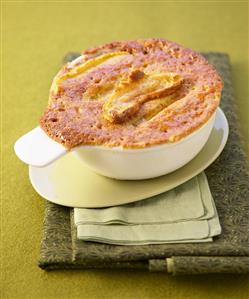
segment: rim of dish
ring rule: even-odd
[[[215,116],[217,112],[218,111],[222,113],[224,116],[224,113],[220,107],[218,106],[217,108],[206,122],[196,130],[190,134],[178,141],[170,143],[165,143],[152,146],[150,146],[143,148],[133,148],[113,147],[109,147],[101,145],[80,145],[72,149],[72,151],[76,151],[81,148],[88,149],[92,149],[94,148],[108,151],[119,152],[128,152],[132,153],[143,152],[149,151],[160,150],[164,147],[173,147],[185,142],[189,139],[195,135],[199,133],[199,131],[205,127]]]

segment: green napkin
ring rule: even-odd
[[[90,209],[74,208],[74,222],[77,228],[77,238],[86,241],[92,241],[111,244],[125,245],[154,244],[166,243],[197,242],[205,242],[212,241],[213,236],[220,234],[221,230],[217,213],[205,174],[201,174],[174,189],[156,196],[137,202],[120,206],[107,208]]]
[[[54,204],[47,200],[46,205],[42,240],[39,260],[39,266],[43,269],[49,270],[62,269],[76,269],[99,268],[119,269],[120,268],[156,271],[167,271],[176,274],[231,273],[249,273],[249,242],[248,233],[249,229],[248,212],[249,184],[248,165],[241,141],[238,121],[235,110],[229,56],[223,53],[205,53],[205,57],[212,63],[222,76],[225,85],[222,94],[221,107],[227,116],[230,126],[228,141],[224,150],[214,163],[208,167],[206,171],[210,188],[216,204],[223,231],[221,235],[214,238],[213,242],[197,243],[184,242],[154,245],[134,246],[119,246],[93,242],[87,242],[77,239],[77,233],[73,218],[74,210],[69,208]]]

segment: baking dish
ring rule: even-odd
[[[208,140],[210,134],[214,123],[216,110],[205,124],[184,138],[177,142],[153,146],[141,149],[124,149],[119,147],[91,146],[82,145],[74,148],[70,151],[66,150],[62,145],[56,142],[47,136],[39,126],[17,140],[14,147],[17,156],[25,163],[36,167],[43,167],[53,162],[62,156],[70,152],[76,155],[84,168],[84,164],[99,174],[116,179],[127,180],[136,180],[154,178],[174,171],[186,164],[198,154]]]

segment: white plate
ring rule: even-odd
[[[136,201],[167,191],[185,182],[198,174],[209,166],[221,153],[227,141],[229,129],[227,120],[220,107],[217,111],[214,126],[207,142],[202,150],[193,160],[183,167],[169,174],[153,179],[134,181],[124,181],[112,179],[96,174],[86,167],[73,153],[69,153],[52,164],[42,168],[38,168],[29,166],[29,172],[30,180],[35,190],[44,198],[54,203],[66,206],[75,207],[93,208],[119,205]]]

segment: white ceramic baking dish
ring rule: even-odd
[[[116,179],[129,180],[136,180],[154,178],[172,172],[186,164],[196,156],[207,142],[213,126],[216,112],[215,112],[203,126],[178,142],[154,146],[143,149],[136,149],[110,148],[102,146],[79,146],[70,151],[79,157],[79,162],[84,167],[83,163],[96,172],[102,175]],[[17,140],[14,147],[17,155],[23,162],[36,167],[43,167],[55,161],[68,152],[62,145],[54,141],[45,134],[39,126]]]

